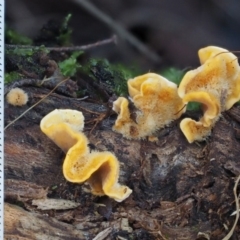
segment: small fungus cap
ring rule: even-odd
[[[119,119],[125,119],[130,117],[129,114],[129,112],[128,107],[129,103],[127,99],[123,97],[119,97],[116,101],[113,102],[113,109],[112,107],[113,111],[115,111],[118,115],[119,113]]]
[[[153,73],[148,73],[128,80],[128,89],[130,97],[133,98],[137,95],[143,95],[143,92],[146,92],[146,89],[155,91],[156,92],[160,91],[161,88],[168,87],[177,89],[177,85],[176,84],[157,74]],[[154,87],[157,87],[157,89],[154,89]]]
[[[200,49],[198,53],[201,64],[203,64],[207,61],[210,60],[210,61],[217,58],[226,60],[225,61],[226,65],[225,64],[226,70],[227,78],[235,78],[238,74],[239,76],[239,67],[238,60],[237,56],[230,52],[226,49],[214,46],[210,46]]]
[[[40,127],[45,129],[46,128],[51,127],[49,126],[57,124],[61,123],[64,123],[68,125],[75,131],[82,131],[84,126],[84,117],[82,113],[82,112],[76,110],[68,109],[56,109],[54,110],[48,114],[42,119]]]
[[[79,141],[79,136],[77,133],[83,129],[84,125],[84,117],[82,113],[76,110],[66,109],[55,109],[55,110],[51,112],[42,119],[40,125],[41,130],[57,145],[65,152],[67,152],[71,146],[72,146],[77,142]],[[71,134],[66,134],[66,132],[70,133]]]
[[[199,49],[198,54],[200,61],[201,65],[205,63],[205,62],[211,58],[216,57],[218,54],[222,55],[220,54],[225,54],[226,52],[228,53],[229,51],[223,48],[218,47],[214,46],[209,46],[201,49]]]
[[[210,135],[212,126],[204,127],[201,121],[196,121],[189,118],[186,118],[182,120],[180,124],[180,128],[184,134],[189,143],[193,143],[195,141],[201,141],[205,139]]]
[[[187,120],[183,120],[180,125],[183,132],[187,139],[194,139],[193,135],[196,134],[195,140],[205,139],[205,136],[209,135],[211,130],[217,120],[222,112],[231,108],[233,104],[240,100],[240,68],[236,56],[225,49],[213,46],[210,46],[199,50],[198,54],[202,65],[196,69],[186,73],[179,86],[178,93],[185,103],[192,102],[198,102],[202,104],[203,116],[199,121],[199,122]],[[192,132],[192,138],[188,135]]]
[[[21,106],[25,105],[28,101],[28,94],[21,89],[19,88],[13,88],[13,90],[12,88],[6,96],[6,99],[8,103],[14,106]]]
[[[227,87],[227,83],[223,81],[226,76],[226,63],[225,59],[217,57],[209,60],[203,65],[194,70],[192,70],[186,73],[183,78],[179,86],[178,91],[179,96],[182,98],[187,94],[191,92],[204,91],[208,92],[212,92],[212,94],[219,95],[219,91],[220,87],[225,89]]]
[[[138,76],[132,79],[128,80],[128,88],[131,101],[131,104],[128,99],[121,97],[116,100],[113,104],[113,110],[119,115],[112,129],[120,133],[125,137],[129,139],[133,138],[138,139],[150,136],[156,131],[170,123],[172,121],[180,117],[185,110],[183,100],[178,96],[177,89],[177,85],[169,81],[165,78],[154,73],[148,73],[141,76]],[[134,114],[132,111],[134,108]]]

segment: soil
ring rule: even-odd
[[[101,97],[101,93],[92,92],[96,84],[102,89],[101,82],[92,84],[86,76],[76,76],[74,80],[69,80],[64,83],[51,94],[17,121],[5,130],[4,146],[5,160],[5,239],[72,239],[147,239],[179,239],[222,239],[230,231],[235,219],[231,214],[235,211],[235,202],[233,192],[235,181],[240,173],[240,165],[239,161],[240,151],[240,106],[235,106],[223,114],[212,131],[211,136],[205,142],[189,144],[178,127],[181,118],[156,134],[158,140],[154,142],[146,140],[128,140],[111,130],[117,116],[111,111],[111,101],[107,102]],[[39,125],[42,118],[54,109],[65,109],[67,108],[82,111],[85,117],[85,126],[84,131],[90,142],[90,147],[100,151],[107,150],[115,153],[121,164],[120,182],[130,187],[133,191],[129,198],[120,203],[106,197],[97,197],[91,194],[88,184],[76,184],[68,182],[64,179],[62,172],[62,164],[65,156],[63,152],[41,132]],[[26,77],[6,86],[6,92],[14,86],[20,87],[30,96],[27,104],[21,107],[12,106],[5,102],[5,126],[38,101],[44,98],[59,81],[56,77],[56,67],[49,74],[49,68],[55,59],[50,56],[46,63],[42,65],[38,58],[33,59],[41,71],[37,71],[29,77],[29,71],[21,61],[21,72]],[[85,99],[77,98],[76,91],[80,86],[86,88],[89,97]],[[41,85],[42,77],[46,72],[53,77],[51,81]],[[238,224],[231,239],[240,239],[240,230]],[[186,112],[186,115],[196,117],[199,113]]]

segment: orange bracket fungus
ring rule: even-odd
[[[151,136],[154,132],[168,124],[172,121],[180,117],[185,110],[183,100],[178,96],[177,85],[163,77],[154,73],[148,73],[128,80],[128,89],[131,103],[125,97],[119,97],[113,104],[113,110],[118,113],[118,117],[112,130],[119,132],[125,137],[130,139],[133,138],[139,139],[144,137]],[[137,110],[135,119],[132,118],[130,110],[130,105],[132,102]]]
[[[178,91],[179,96],[182,98],[184,103],[193,102],[197,102],[201,103],[203,115],[198,122],[189,118],[183,119],[180,124],[180,128],[186,137],[189,143],[191,143],[196,140],[200,142],[210,135],[212,128],[220,116],[222,112],[231,108],[233,104],[240,100],[240,69],[236,56],[227,50],[219,47],[210,46],[199,50],[198,54],[202,65],[196,69],[186,73],[181,82]]]
[[[63,164],[63,172],[64,176],[68,181],[76,183],[81,183],[86,181],[90,184],[93,194],[98,195],[106,195],[115,200],[120,202],[127,198],[131,194],[132,190],[125,186],[118,184],[119,172],[119,163],[116,157],[111,153],[107,151],[101,152],[94,151],[90,153],[87,137],[81,132],[84,126],[84,117],[81,112],[75,110],[63,109],[65,110],[57,109],[48,114],[41,120],[40,127],[42,131],[66,153],[66,157]]]

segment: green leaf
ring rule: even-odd
[[[10,83],[21,78],[21,74],[20,74],[17,72],[13,72],[15,71],[9,73],[5,73],[4,79],[4,83]]]
[[[187,105],[187,110],[191,111],[195,111],[200,109],[201,103],[197,102],[189,102]]]
[[[59,63],[59,67],[61,71],[64,76],[71,77],[75,75],[78,70],[81,66],[77,61],[77,58],[84,52],[80,51],[76,51],[78,52],[73,52],[71,56],[63,61]]]
[[[170,67],[172,68],[168,68],[162,71],[160,74],[169,80],[173,82],[178,85],[179,85],[185,73],[183,70],[181,70],[174,68]]]

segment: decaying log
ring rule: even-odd
[[[11,126],[5,132],[5,202],[5,239],[91,239],[102,234],[104,239],[207,239],[207,235],[212,239],[222,239],[231,227],[235,218],[229,216],[235,209],[233,190],[235,178],[240,174],[240,143],[238,139],[240,107],[236,106],[231,110],[223,115],[214,128],[211,135],[206,142],[189,144],[179,129],[179,120],[158,133],[158,142],[128,140],[111,130],[114,120],[117,116],[109,116],[109,109],[104,105],[89,103],[56,94],[52,94],[46,99]],[[41,132],[39,126],[40,120],[48,113],[57,108],[69,108],[82,111],[85,117],[85,132],[89,138],[92,147],[100,151],[107,150],[115,153],[121,163],[120,182],[127,185],[134,190],[132,195],[122,203],[117,203],[105,197],[96,197],[91,194],[87,184],[73,184],[66,181],[62,174],[62,165],[65,154]],[[28,87],[23,89],[29,94],[30,101],[23,107],[15,107],[5,104],[5,125],[13,120],[29,107],[46,95],[49,90],[38,88]],[[40,210],[32,204],[32,200],[50,198],[71,200],[81,205],[73,209],[59,210]],[[106,118],[99,123],[93,131],[91,130],[97,120],[105,114]],[[240,236],[239,226],[235,231],[235,240]]]
[[[85,239],[83,232],[66,223],[60,222],[53,218],[51,218],[46,215],[33,213],[25,211],[24,209],[11,204],[6,203],[4,211],[5,211],[5,229],[4,227],[5,235],[5,239],[17,239],[21,240],[44,239],[51,239],[56,240],[67,239],[78,240]]]

